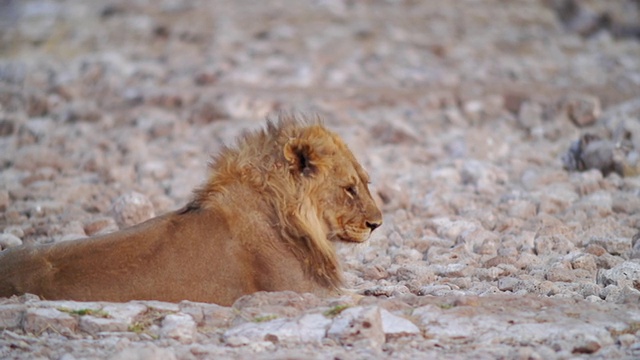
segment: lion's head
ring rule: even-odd
[[[372,198],[368,188],[369,178],[367,174],[341,139],[336,135],[319,124],[299,128],[299,132],[290,137],[283,146],[283,154],[288,166],[293,186],[297,190],[295,196],[299,201],[299,209],[309,223],[317,222],[328,240],[335,241],[362,242],[368,239],[372,231],[381,225],[382,221],[381,213]]]
[[[269,204],[273,221],[279,227],[283,240],[289,243],[299,259],[307,265],[309,273],[322,283],[338,287],[341,283],[341,276],[332,241],[365,242],[373,230],[382,225],[382,216],[368,189],[369,177],[352,153],[338,135],[328,130],[318,121],[311,122],[288,115],[281,115],[278,121],[269,121],[266,131],[246,134],[235,149],[228,148],[214,161],[211,177],[206,187],[200,190],[195,201],[206,203],[206,199],[216,193],[228,191],[230,185],[242,182]]]

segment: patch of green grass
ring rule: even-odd
[[[137,319],[138,320],[134,322],[128,326],[128,331],[133,332],[137,334],[146,334],[150,336],[155,339],[157,335],[149,332],[149,328],[153,325],[160,325],[162,320],[166,315],[174,313],[172,312],[160,311],[152,309],[148,311]]]
[[[106,312],[102,310],[97,310],[85,308],[86,309],[79,309],[75,310],[66,308],[58,308],[57,310],[73,315],[81,316],[88,315],[100,318],[110,318],[111,316]]]
[[[341,312],[350,307],[350,305],[346,304],[340,304],[342,305],[337,305],[324,312],[323,315],[326,317],[334,317],[340,314]]]
[[[253,319],[253,322],[259,323],[273,320],[277,318],[277,316],[273,314],[269,314],[271,315],[258,316]]]
[[[143,322],[135,322],[128,326],[128,331],[133,332],[137,334],[141,334],[142,333],[146,330],[147,326],[148,325]]]
[[[443,303],[438,305],[441,309],[446,310],[450,309],[455,307],[456,305],[449,303]]]

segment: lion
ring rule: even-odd
[[[13,248],[0,252],[0,297],[31,293],[50,300],[105,301],[155,300],[177,302],[184,300],[213,303],[228,306],[241,296],[260,291],[293,291],[328,296],[341,294],[343,283],[341,270],[333,245],[338,242],[361,243],[367,241],[373,231],[382,224],[382,214],[368,190],[369,177],[342,139],[324,127],[321,121],[289,115],[279,115],[277,121],[268,120],[266,128],[242,136],[235,147],[225,147],[210,165],[210,176],[203,186],[194,190],[191,200],[182,208],[120,231],[96,237],[57,243]]]

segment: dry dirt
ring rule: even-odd
[[[326,125],[342,135],[371,175],[373,192],[383,208],[385,222],[365,247],[339,248],[348,285],[366,297],[359,302],[288,293],[258,294],[241,299],[230,309],[210,304],[141,302],[122,304],[42,301],[31,296],[0,300],[0,358],[21,359],[145,358],[166,359],[234,358],[497,358],[501,359],[640,358],[640,5],[638,1],[494,0],[426,1],[336,0],[255,2],[242,0],[34,1],[0,0],[0,247],[71,240],[121,228],[182,206],[205,177],[209,157],[245,130],[263,126],[265,115],[287,109],[323,116]]]

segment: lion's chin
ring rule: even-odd
[[[362,232],[358,232],[350,231],[344,233],[337,236],[339,240],[343,242],[356,243],[361,243],[365,242],[369,239],[371,231]]]

